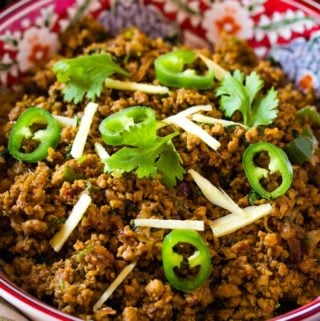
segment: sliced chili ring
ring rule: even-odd
[[[293,169],[291,164],[285,152],[280,148],[270,143],[264,142],[259,142],[249,146],[245,151],[243,155],[242,162],[244,170],[246,174],[248,180],[253,190],[257,193],[264,198],[269,199],[273,199],[281,196],[285,194],[290,187],[292,183],[293,177]],[[280,185],[275,189],[271,192],[267,191],[261,183],[261,179],[268,177],[270,174],[278,172],[281,174],[282,181]],[[268,169],[257,166],[254,161],[255,156],[261,152],[267,152],[269,156],[270,160],[268,165]]]
[[[48,148],[51,147],[55,148],[57,145],[60,138],[60,134],[61,128],[58,122],[47,110],[41,108],[33,107],[24,111],[17,120],[12,129],[9,135],[8,146],[9,153],[16,159],[29,163],[37,162],[46,158],[48,154]],[[39,143],[32,152],[23,152],[21,148],[25,139],[31,139],[36,141]],[[32,133],[31,126],[36,125],[47,126],[43,129],[39,129]]]
[[[212,269],[211,258],[208,247],[203,239],[198,232],[191,230],[174,230],[165,236],[162,245],[162,253],[163,267],[166,277],[172,286],[179,290],[186,292],[191,292],[199,288],[207,281]],[[186,243],[192,245],[195,249],[194,253],[188,257],[187,261],[189,268],[199,267],[196,275],[192,275],[189,277],[181,277],[175,270],[180,268],[184,261],[183,255],[176,252],[175,247],[180,243]]]
[[[160,56],[154,61],[156,75],[157,79],[163,84],[168,86],[177,87],[191,88],[204,89],[208,89],[212,86],[214,77],[214,72],[212,69],[208,69],[203,75],[197,74],[195,70],[188,68],[184,70],[184,65],[190,64],[194,62],[196,58],[195,52],[188,50],[176,50]]]
[[[149,126],[153,123],[154,128],[156,125],[156,119],[154,110],[152,108],[143,106],[131,106],[133,107],[126,108],[120,111],[109,116],[102,121],[99,127],[99,130],[104,141],[107,144],[115,146],[127,144],[125,134],[131,126],[139,126],[141,127],[145,125]]]

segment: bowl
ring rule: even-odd
[[[14,90],[25,73],[39,63],[47,60],[59,50],[60,45],[58,35],[86,15],[93,15],[113,36],[124,28],[134,25],[151,37],[161,37],[173,41],[179,40],[194,48],[211,48],[219,41],[222,31],[232,34],[247,41],[259,57],[268,57],[280,65],[288,77],[302,90],[315,89],[316,94],[320,96],[320,4],[314,1],[282,0],[228,0],[222,1],[198,0],[158,0],[146,1],[124,0],[111,1],[107,0],[22,0],[13,4],[0,13],[0,90]],[[58,311],[18,288],[0,271],[0,296],[21,311],[32,320],[40,321],[75,320],[79,319]],[[273,319],[273,321],[296,321],[303,320],[316,321],[320,320],[320,297],[306,305]]]

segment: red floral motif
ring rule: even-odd
[[[39,62],[47,60],[49,57],[50,48],[48,45],[44,45],[37,43],[39,44],[35,44],[31,49],[30,55],[28,56],[28,60],[34,64],[36,65]]]
[[[222,20],[217,20],[215,23],[217,28],[222,32],[224,31],[228,33],[233,35],[238,33],[241,29],[241,27],[234,18],[233,16],[226,15],[226,16],[221,19]]]
[[[253,35],[254,22],[253,21],[248,10],[245,7],[241,6],[240,2],[236,0],[225,0],[227,1],[214,3],[208,10],[204,12],[204,17],[202,22],[202,26],[206,31],[206,36],[209,41],[214,44],[218,41],[222,33],[225,32],[234,35],[239,38],[250,39]]]
[[[51,32],[45,28],[36,28],[32,27],[25,32],[22,40],[18,46],[18,53],[16,58],[20,69],[23,73],[40,62],[48,59],[52,54],[58,50],[59,46],[58,37],[56,33]]]
[[[297,84],[301,90],[306,91],[311,88],[316,88],[316,77],[310,72],[306,72],[297,80]]]

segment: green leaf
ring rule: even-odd
[[[244,73],[239,70],[235,70],[233,76],[238,82],[238,83],[242,84],[244,82],[245,78],[245,77]]]
[[[256,72],[252,72],[249,76],[246,77],[245,82],[245,89],[249,98],[250,103],[251,105],[253,101],[257,94],[263,87],[264,82],[263,81],[258,75]]]
[[[240,71],[236,70],[233,75],[233,76],[229,74],[222,79],[221,86],[217,88],[216,96],[221,96],[221,109],[227,117],[231,117],[235,111],[239,110],[243,114],[244,124],[248,123],[247,122],[247,107],[250,103],[245,87],[243,85],[244,78],[244,74]]]
[[[56,73],[58,81],[66,84],[64,91],[64,97],[65,101],[70,102],[79,103],[86,97],[91,100],[94,100],[101,95],[102,90],[105,79],[115,73],[118,73],[124,75],[129,75],[126,71],[112,61],[112,58],[110,54],[93,54],[95,55],[80,56],[75,58],[62,60],[53,65],[53,71]]]
[[[146,177],[154,177],[157,173],[156,169],[154,165],[155,159],[157,155],[145,149],[137,147],[133,148],[128,147],[124,147],[118,151],[105,161],[108,167],[110,172],[117,171],[126,172],[130,172],[134,170],[139,178]]]
[[[231,117],[237,110],[240,111],[243,117],[243,124],[249,127],[256,127],[262,125],[269,125],[276,118],[278,111],[277,107],[278,105],[277,93],[273,88],[269,90],[266,96],[261,96],[260,94],[262,87],[263,89],[264,82],[256,72],[252,72],[249,76],[245,76],[241,71],[237,70],[232,74],[226,75],[222,80],[216,92],[216,96],[220,96],[220,108],[224,113],[226,117]]]
[[[260,125],[267,125],[271,123],[271,121],[277,117],[278,110],[277,108],[279,101],[277,98],[277,94],[276,90],[272,87],[268,92],[267,95],[261,98],[256,99],[252,111],[252,116],[253,114],[251,125],[252,127],[256,127]]]
[[[246,104],[247,97],[242,84],[239,80],[241,79],[241,75],[239,73],[235,73],[234,77],[230,75],[225,76],[221,81],[221,85],[216,92],[216,96],[221,96],[221,109],[227,117],[231,117],[235,111],[240,109],[245,111],[246,107],[242,105]]]
[[[109,158],[105,162],[109,171],[111,172],[115,171],[130,172],[134,170],[139,178],[147,177],[155,177],[159,172],[163,178],[162,182],[168,187],[174,186],[176,182],[176,177],[181,179],[184,171],[180,164],[180,159],[171,141],[172,137],[176,135],[175,133],[162,137],[158,137],[150,142],[150,146],[136,147],[124,147],[115,153]]]
[[[283,148],[290,160],[293,164],[298,164],[300,165],[306,161],[307,161],[311,160],[316,148],[317,148],[318,144],[318,142],[315,136],[308,129],[304,128],[303,133],[287,144]]]
[[[316,107],[308,105],[301,109],[297,111],[297,117],[303,120],[307,119],[307,120],[315,123],[319,125],[320,125],[320,115],[318,112]]]
[[[185,171],[181,165],[181,160],[171,140],[179,133],[175,132],[163,137],[157,136],[157,126],[158,122],[156,120],[145,124],[136,124],[130,127],[122,133],[123,140],[123,144],[127,145],[116,152],[109,158],[104,161],[105,165],[104,172],[129,172],[134,171],[138,178],[150,178],[160,174],[162,183],[169,188],[173,187],[176,183],[177,178],[181,180]]]
[[[156,163],[158,170],[162,175],[162,180],[163,184],[170,188],[175,187],[177,179],[182,180],[183,176],[185,172],[184,168],[181,166],[181,162],[178,154],[172,142],[171,142],[164,145],[160,155],[160,157]],[[170,171],[167,170],[170,169]]]
[[[156,131],[158,122],[155,120],[152,122],[147,123],[149,124],[136,124],[133,126],[131,126],[126,130],[122,133],[123,144],[133,146],[141,146],[150,145],[150,142],[152,142],[154,138]]]

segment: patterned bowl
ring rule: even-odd
[[[281,65],[287,76],[303,90],[313,87],[320,97],[320,8],[320,4],[310,0],[176,0],[27,0],[21,0],[0,13],[0,89],[14,86],[27,71],[41,61],[46,60],[59,50],[58,34],[86,15],[93,15],[114,35],[125,27],[136,25],[151,37],[162,37],[173,40],[180,40],[192,47],[212,47],[219,39],[222,30],[241,38],[246,39],[259,57],[269,57]],[[0,272],[0,296],[22,311],[29,319],[37,321],[80,320],[74,317],[60,312],[22,291],[12,283]],[[320,297],[307,305],[274,319],[278,321],[320,320]]]

